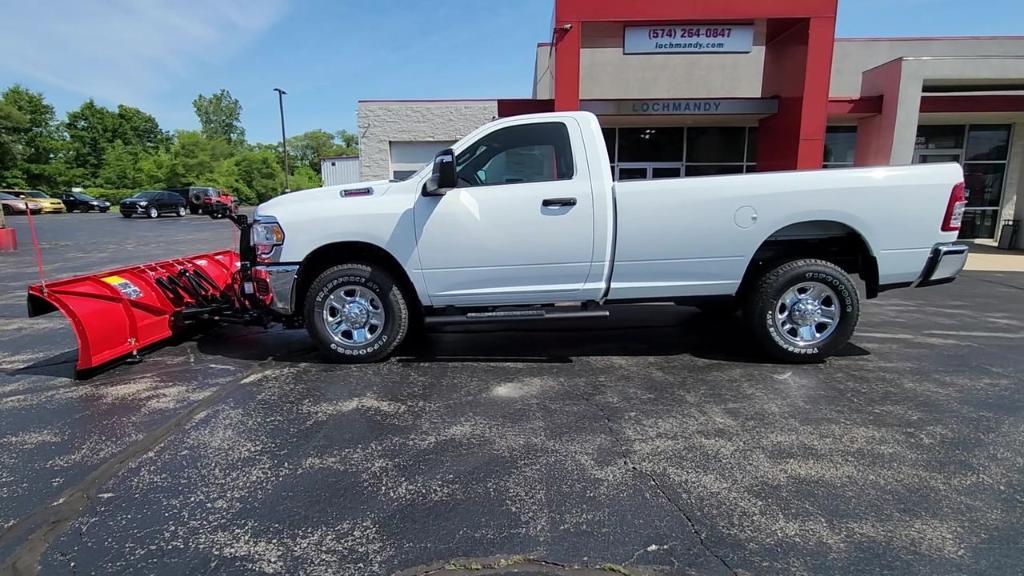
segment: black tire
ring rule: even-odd
[[[4,215],[11,215],[13,214],[13,210],[10,206],[4,205],[3,204],[2,209]]]
[[[125,218],[131,218],[132,216],[132,214],[130,213],[122,213],[122,216]]]
[[[744,315],[759,345],[774,359],[789,363],[815,363],[823,361],[847,344],[855,329],[859,319],[859,296],[855,283],[841,268],[829,262],[816,259],[803,259],[785,263],[766,272],[760,276],[745,302]],[[776,319],[789,314],[781,300],[790,289],[808,284],[820,284],[832,292],[821,301],[824,307],[837,310],[839,318],[831,332],[822,336],[823,340],[802,344],[795,342],[796,335],[791,332],[787,335],[776,323]],[[819,327],[827,329],[827,324],[813,324],[813,329],[816,338]]]
[[[330,268],[322,273],[311,285],[306,295],[304,309],[305,325],[310,336],[330,361],[342,363],[369,363],[385,359],[396,349],[406,336],[409,324],[409,311],[405,295],[390,273],[380,268],[361,264],[346,264]],[[328,305],[327,300],[335,292],[350,286],[364,288],[372,293],[379,302],[384,314],[383,325],[372,339],[362,345],[347,343],[331,334],[326,325],[324,310]]]
[[[107,213],[109,209],[99,209],[99,212],[102,213]]]
[[[180,206],[177,208],[176,215],[179,217],[184,217],[186,214],[186,210],[184,206]]]
[[[152,206],[147,210],[147,215],[150,219],[154,219],[159,217],[159,211],[156,207]]]

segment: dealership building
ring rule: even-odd
[[[762,171],[955,162],[963,164],[970,196],[961,237],[998,241],[1005,221],[1024,219],[1024,37],[892,38],[835,38],[837,0],[717,0],[713,2],[556,0],[550,41],[537,45],[532,98],[479,100],[369,100],[359,102],[360,177],[365,180],[407,177],[431,160],[435,153],[492,119],[532,112],[583,110],[597,114],[603,130],[617,180],[689,177]],[[1020,232],[1014,243],[1024,248]]]

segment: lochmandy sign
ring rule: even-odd
[[[623,48],[624,54],[703,54],[726,53],[748,53],[752,51],[754,36],[754,26],[749,24],[688,24],[690,25],[625,26]]]
[[[580,109],[599,115],[770,115],[778,112],[778,102],[774,99],[667,99],[645,100],[584,100],[580,102]]]

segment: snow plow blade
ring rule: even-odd
[[[239,280],[240,257],[237,251],[226,250],[188,257],[138,265],[32,285],[28,289],[28,316],[34,317],[58,310],[68,318],[74,330],[78,344],[77,371],[88,370],[137,353],[170,337],[192,317],[220,310],[238,309],[239,303]]]

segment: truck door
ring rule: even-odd
[[[580,125],[572,118],[558,119],[549,117],[498,126],[457,151],[456,158],[459,186],[440,197],[419,197],[414,208],[420,266],[433,305],[518,304],[577,301],[597,297],[583,292],[591,266],[594,246],[594,200]]]

